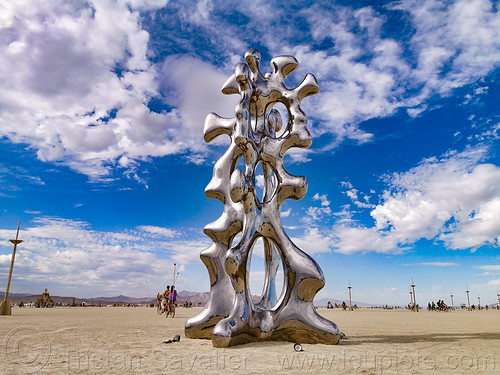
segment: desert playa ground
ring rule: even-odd
[[[336,373],[355,374],[383,374],[402,373],[421,374],[500,373],[500,310],[438,312],[368,309],[349,311],[319,309],[320,313],[337,324],[347,337],[336,346],[303,344],[304,352],[294,352],[293,343],[283,342],[253,343],[225,349],[215,349],[209,340],[186,339],[183,330],[185,319],[199,312],[200,308],[178,308],[175,318],[158,315],[155,309],[147,307],[131,307],[77,308],[59,307],[50,309],[20,308],[14,307],[11,316],[0,316],[0,334],[2,347],[0,353],[1,373],[9,374],[164,374],[168,373],[231,374],[289,374],[293,373],[308,374]],[[181,341],[164,345],[165,340],[172,338],[180,333]]]

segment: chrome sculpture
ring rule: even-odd
[[[212,339],[214,347],[225,347],[261,340],[280,340],[307,343],[337,344],[340,338],[338,327],[317,313],[313,305],[314,296],[324,285],[324,276],[319,266],[312,258],[295,246],[286,234],[280,220],[281,205],[287,199],[301,200],[307,190],[307,178],[289,174],[284,168],[283,157],[291,147],[307,148],[312,144],[312,138],[306,126],[306,117],[299,105],[304,98],[320,91],[315,77],[310,72],[296,88],[288,89],[285,85],[285,78],[298,67],[298,62],[293,56],[279,56],[271,60],[272,72],[262,75],[259,68],[260,56],[258,50],[252,49],[245,53],[245,63],[238,64],[233,75],[223,84],[222,93],[227,94],[238,94],[242,97],[235,109],[235,118],[223,118],[212,112],[206,117],[203,137],[207,143],[223,134],[229,135],[231,142],[226,152],[215,164],[212,179],[205,190],[207,197],[218,199],[224,204],[224,210],[220,218],[204,228],[204,232],[214,243],[199,254],[209,273],[211,286],[209,301],[201,313],[187,320],[185,328],[186,337]],[[254,244],[259,237],[263,239],[265,259],[265,279],[262,297],[254,304],[249,288],[249,262]],[[276,273],[281,262],[284,272],[284,285],[280,296],[276,292]],[[264,175],[262,198],[257,193],[256,169],[260,165]],[[288,123],[283,124],[280,112],[272,107],[281,102],[288,110]],[[237,168],[240,157],[244,160],[245,171]],[[242,236],[236,244],[235,238],[240,232]]]

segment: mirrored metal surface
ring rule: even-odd
[[[214,113],[208,115],[205,122],[204,136],[206,143],[225,133],[231,140],[228,149],[215,165],[212,179],[205,190],[207,197],[218,199],[224,204],[224,210],[220,218],[204,228],[204,232],[214,243],[200,255],[209,272],[211,285],[210,300],[201,313],[186,321],[186,337],[212,339],[214,347],[223,347],[263,340],[283,340],[295,342],[337,344],[340,338],[338,327],[317,313],[312,302],[316,294],[324,285],[324,276],[318,264],[309,256],[294,245],[285,232],[280,219],[281,204],[287,199],[301,199],[307,191],[306,177],[290,175],[285,169],[283,159],[286,152],[293,147],[307,148],[313,141],[306,125],[306,117],[300,107],[300,101],[320,91],[313,74],[307,74],[302,83],[292,89],[285,87],[285,78],[298,67],[298,62],[293,56],[279,56],[271,60],[272,71],[263,76],[260,70],[260,53],[252,48],[245,55],[245,63],[238,64],[233,75],[227,80],[222,89],[223,94],[239,94],[241,98],[233,118],[223,118]],[[254,243],[259,238],[263,238],[265,259],[265,279],[263,293],[258,302],[253,303],[248,284],[249,261]],[[276,290],[276,272],[280,264],[284,267],[284,286],[280,296]],[[288,111],[288,121],[284,125],[280,112],[272,107],[281,102]],[[259,165],[264,177],[259,179],[255,173]],[[240,157],[244,160],[244,170],[237,168]],[[262,190],[259,195],[257,184],[261,184]],[[241,232],[238,242],[232,240]]]

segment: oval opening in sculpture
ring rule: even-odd
[[[231,241],[229,248],[230,246],[230,248],[236,245],[240,242],[242,235],[243,232],[241,231],[235,235]]]
[[[265,240],[261,237],[255,241],[250,252],[247,264],[248,284],[249,290],[254,306],[262,310],[270,310],[275,309],[282,299],[283,289],[285,283],[281,256],[271,241],[267,239],[267,246]]]
[[[255,166],[253,173],[253,181],[255,196],[258,202],[262,204],[270,201],[276,192],[277,183],[277,179],[272,167],[267,163],[261,160]]]
[[[244,174],[246,170],[246,169],[244,157],[242,155],[240,156],[239,156],[235,164],[234,163],[234,168],[231,169],[231,173],[236,169],[240,169]]]
[[[275,102],[273,106],[271,111],[273,110],[279,112],[279,121],[280,123],[278,127],[276,128],[273,123],[273,118],[277,117],[272,115],[270,116],[271,122],[269,125],[269,132],[271,137],[277,138],[281,137],[288,129],[289,115],[289,111],[287,107],[283,103],[279,102]]]

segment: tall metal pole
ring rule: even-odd
[[[352,311],[353,311],[351,297],[351,288],[352,288],[350,284],[350,280],[349,282],[349,287],[348,285],[349,295],[349,310]]]
[[[498,302],[497,307],[497,309],[500,309],[500,293],[497,293]]]
[[[411,290],[409,291],[410,297],[410,306],[412,310],[413,308],[413,295]]]
[[[176,276],[176,263],[174,263],[174,269],[173,280],[173,284],[171,285],[175,286]]]
[[[466,291],[467,295],[467,305],[468,311],[471,311],[470,301],[469,296],[469,292],[468,287]]]
[[[454,308],[453,295],[452,291],[450,294],[451,300],[451,307]]]
[[[415,289],[414,290],[415,285],[413,281],[413,280],[412,278],[412,283],[411,285],[413,293],[413,299],[414,303],[413,308],[414,311],[418,312],[418,309],[416,300]]]
[[[19,232],[21,219],[19,221],[15,240],[8,240],[15,245],[14,246],[14,247],[12,255],[9,273],[7,286],[5,294],[4,299],[0,306],[0,315],[11,315],[11,309],[10,304],[8,301],[8,297],[13,269],[17,245],[24,241],[18,239]]]

